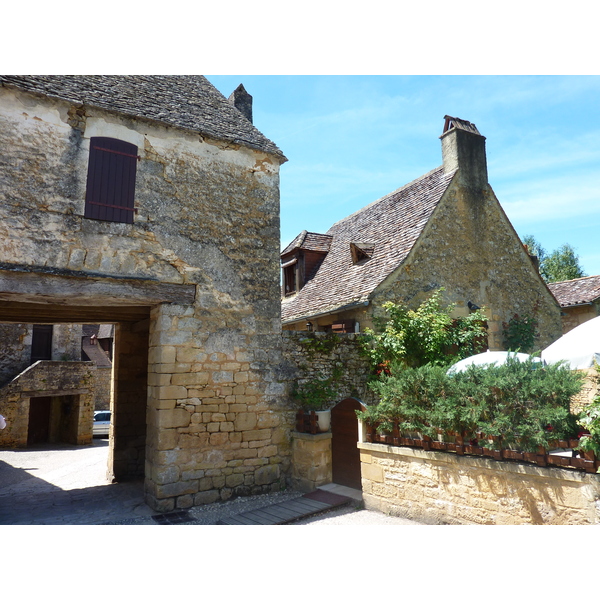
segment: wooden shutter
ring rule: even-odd
[[[354,333],[355,329],[355,320],[353,319],[351,320],[344,320],[333,323],[331,327],[333,332],[342,333]]]
[[[137,162],[137,147],[133,144],[120,140],[102,137],[93,137],[90,141],[90,151],[87,181],[85,211],[85,217],[95,219],[127,223],[133,223],[135,186]]]

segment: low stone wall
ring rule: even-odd
[[[583,473],[560,468],[545,468],[423,450],[360,442],[363,501],[367,509],[435,524],[494,524],[498,525],[539,524],[571,525],[600,524],[600,475]]]

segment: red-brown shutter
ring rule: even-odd
[[[86,194],[85,217],[95,219],[127,223],[133,223],[135,186],[137,162],[137,146],[127,142],[111,138],[99,137],[93,137],[90,141],[90,150]]]

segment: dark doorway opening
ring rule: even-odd
[[[60,444],[77,444],[77,432],[78,428],[80,395],[69,395],[67,396],[54,396],[34,397],[30,398],[27,445],[47,443]]]
[[[49,442],[51,407],[51,397],[30,398],[28,433],[27,445]]]
[[[32,365],[39,360],[52,360],[52,349],[53,325],[39,324],[34,324],[32,332],[31,363]]]
[[[357,399],[347,398],[335,406],[332,410],[331,430],[332,434],[332,479],[334,483],[361,490],[361,479],[360,452],[357,446],[358,440],[358,421],[355,410],[364,410],[363,406]]]

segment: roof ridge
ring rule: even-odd
[[[548,283],[548,286],[554,285],[571,283],[587,279],[600,278],[600,274],[598,275],[591,275],[573,279],[556,282],[554,282]]]

